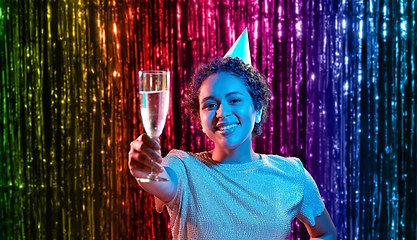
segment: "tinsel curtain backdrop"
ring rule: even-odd
[[[326,206],[338,230],[338,239],[417,239],[416,163],[417,159],[416,104],[416,0],[276,0],[147,1],[143,0],[0,0],[0,191],[0,239],[170,239],[168,213],[156,214],[152,197],[140,189],[128,170],[127,157],[130,142],[143,133],[135,88],[138,69],[164,69],[172,72],[171,108],[162,138],[163,154],[174,148],[192,151],[201,151],[213,147],[210,142],[185,115],[183,104],[187,82],[198,64],[224,54],[243,30],[248,27],[253,65],[266,76],[273,90],[271,115],[263,134],[255,140],[254,147],[259,152],[299,157],[316,180]],[[307,239],[306,231],[300,222],[294,221],[290,239]]]

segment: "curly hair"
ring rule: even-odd
[[[244,63],[241,59],[228,57],[225,58],[219,57],[206,64],[204,64],[197,68],[188,84],[185,105],[188,115],[194,120],[200,123],[199,108],[199,90],[203,81],[213,74],[220,72],[227,72],[241,79],[246,87],[252,99],[256,111],[262,110],[261,122],[255,124],[252,134],[253,137],[257,136],[261,134],[263,125],[269,115],[271,92],[269,84],[267,83],[266,78],[250,65]],[[198,125],[201,131],[201,124]]]

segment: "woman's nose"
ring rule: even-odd
[[[230,109],[227,105],[221,104],[220,105],[216,112],[216,117],[220,119],[224,119],[226,117],[230,115]]]

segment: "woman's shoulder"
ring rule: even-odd
[[[195,153],[182,150],[178,149],[173,149],[169,151],[169,153],[165,156],[166,161],[180,160],[180,161],[185,162],[198,160],[202,161],[205,155],[204,152],[200,153]]]
[[[210,165],[209,160],[208,158],[207,160],[207,152],[195,153],[177,149],[174,149],[169,151],[169,152],[163,159],[162,165],[166,167],[169,167],[173,169],[180,169],[184,170],[189,169],[198,169],[202,167],[204,167],[204,165]]]
[[[299,158],[295,157],[285,157],[280,155],[270,154],[261,154],[262,156],[266,156],[268,158],[272,161],[284,163],[290,164],[294,164],[298,166],[300,164],[302,164],[301,160]]]
[[[166,156],[167,157],[173,157],[184,158],[197,157],[204,154],[204,152],[199,153],[195,153],[178,149],[171,149]]]
[[[295,157],[286,157],[278,155],[270,154],[260,154],[263,155],[261,156],[266,158],[266,160],[270,162],[270,164],[283,170],[288,170],[300,172],[304,172],[304,168],[303,164],[299,158]]]
[[[166,156],[167,157],[187,157],[188,155],[189,154],[185,151],[178,149],[173,149],[171,150],[170,150]]]

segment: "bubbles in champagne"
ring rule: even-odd
[[[163,130],[165,123],[169,105],[169,90],[164,90],[162,91],[140,91],[140,100],[141,104],[140,108],[141,112],[142,120],[146,133],[151,137],[156,138],[160,136]]]

